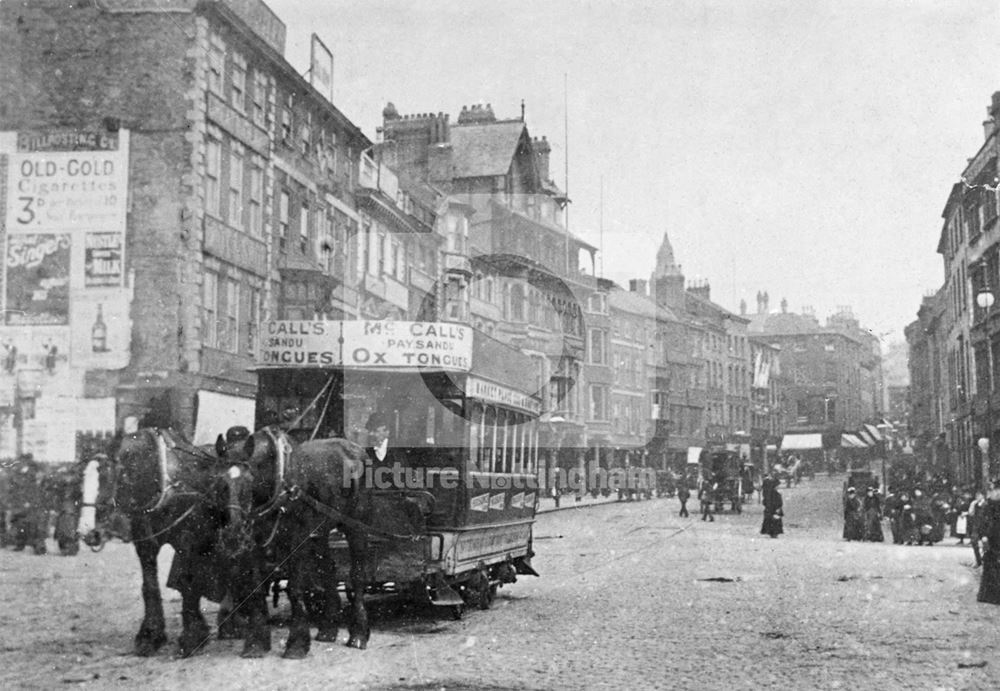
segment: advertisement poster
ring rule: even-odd
[[[92,369],[119,369],[128,365],[131,323],[128,312],[128,297],[123,290],[84,294],[75,297],[72,308],[72,349],[70,360],[73,367]]]
[[[55,230],[78,231],[83,228],[124,233],[127,207],[127,137],[105,136],[98,140],[90,133],[80,132],[43,135],[18,134],[17,151],[9,154],[8,190],[6,208],[7,232],[33,232]],[[93,150],[54,151],[53,146],[68,146],[75,142],[75,146],[94,146]]]
[[[7,237],[6,268],[6,300],[5,323],[9,325],[67,325],[69,321],[69,293],[71,245],[69,234],[12,234]]]
[[[84,274],[85,288],[100,287],[120,286],[122,282],[122,235],[118,233],[99,233],[89,232],[85,234],[84,257]]]

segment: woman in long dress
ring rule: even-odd
[[[874,488],[868,487],[863,503],[864,521],[864,540],[880,542],[885,540],[881,524],[882,514],[881,499]]]
[[[783,533],[783,498],[778,488],[779,482],[772,478],[765,478],[762,488],[764,512],[762,526],[760,532],[774,538]]]
[[[862,504],[856,495],[856,491],[854,487],[849,487],[847,491],[847,495],[844,501],[844,523],[843,538],[849,541],[856,540],[861,541],[864,536],[864,526],[862,516]]]

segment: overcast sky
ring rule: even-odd
[[[810,304],[822,320],[840,305],[850,305],[863,324],[888,340],[902,338],[902,328],[914,318],[922,296],[940,286],[943,274],[936,246],[948,191],[983,141],[982,126],[992,91],[1000,89],[1000,3],[969,1],[698,2],[526,1],[447,3],[434,0],[268,0],[288,27],[286,58],[305,72],[310,34],[315,30],[335,54],[335,103],[373,140],[386,101],[393,101],[402,114],[445,111],[455,120],[462,105],[488,101],[499,118],[517,117],[524,98],[529,133],[551,140],[555,181],[564,187],[564,79],[568,85],[570,229],[603,249],[603,275],[621,282],[650,274],[663,232],[667,232],[688,279],[709,279],[715,301],[735,311],[743,297],[754,310],[757,290],[768,290],[773,310],[785,296],[792,312]],[[603,179],[603,242],[600,230]]]

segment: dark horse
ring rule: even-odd
[[[226,445],[220,438],[217,449],[230,465],[230,510],[239,505],[244,533],[243,539],[226,539],[223,543],[243,545],[240,555],[229,555],[236,568],[231,580],[235,602],[247,619],[244,657],[259,657],[270,649],[270,633],[267,621],[266,586],[279,570],[287,574],[291,614],[290,630],[283,657],[299,659],[309,654],[310,634],[306,603],[311,601],[319,615],[317,641],[336,641],[340,623],[340,600],[336,567],[329,545],[329,532],[337,527],[347,540],[350,561],[347,592],[350,608],[347,646],[364,650],[371,634],[363,595],[373,576],[369,556],[370,539],[407,540],[424,533],[424,516],[429,508],[400,495],[390,499],[360,484],[366,456],[362,447],[345,439],[333,438],[305,442],[293,449],[284,435],[267,428],[236,444]],[[238,523],[231,515],[231,527]]]
[[[218,602],[224,593],[224,571],[219,568],[217,548],[218,534],[226,521],[224,483],[217,457],[209,450],[193,446],[170,430],[145,428],[123,438],[108,468],[100,473],[103,480],[96,498],[84,496],[84,507],[95,503],[99,517],[104,514],[110,522],[119,514],[128,518],[130,538],[134,545],[142,570],[142,592],[145,614],[134,641],[136,655],[152,656],[166,641],[164,616],[157,571],[157,557],[162,545],[171,544],[175,552],[167,584],[182,594],[182,633],[179,639],[179,651],[182,656],[192,655],[211,635],[200,610],[201,596]],[[98,528],[83,537],[93,548],[108,537]]]

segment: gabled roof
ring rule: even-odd
[[[453,153],[453,174],[455,178],[484,177],[505,175],[509,170],[525,127],[522,121],[517,120],[455,126],[450,129],[450,136]]]
[[[710,300],[706,299],[688,289],[685,293],[686,305],[689,310],[692,305],[697,306],[701,306],[721,317],[737,320],[741,320],[749,324],[751,320],[747,317],[738,315]]]
[[[645,296],[619,288],[611,290],[608,295],[609,305],[612,309],[639,315],[653,319],[656,319],[656,306],[654,302]]]
[[[939,237],[939,241],[936,250],[938,254],[945,254],[947,247],[947,229],[951,209],[955,204],[960,203],[962,195],[962,183],[955,183],[952,188],[945,206],[942,212],[942,217],[944,221]]]
[[[609,304],[611,308],[657,320],[680,322],[678,318],[668,307],[657,305],[653,299],[645,295],[624,289],[615,284],[608,292]]]

